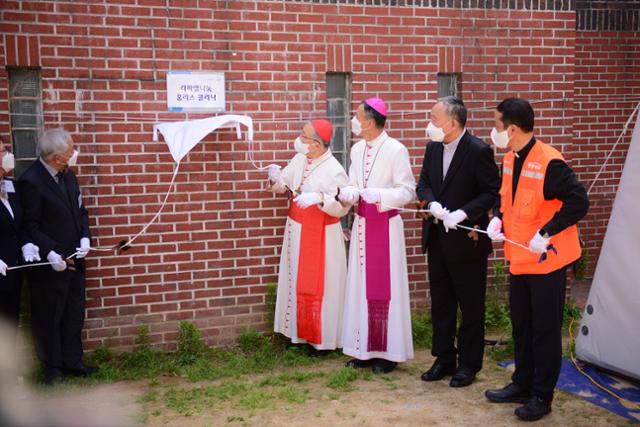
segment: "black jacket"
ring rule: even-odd
[[[21,247],[29,241],[22,229],[22,211],[18,190],[14,184],[15,192],[8,192],[7,194],[10,205],[14,215],[13,218],[4,204],[0,201],[0,257],[9,267],[21,264]],[[5,178],[5,181],[12,182],[12,180]]]
[[[461,208],[469,218],[460,224],[470,227],[477,226],[485,231],[489,221],[488,212],[493,208],[499,193],[500,179],[492,148],[466,130],[457,147],[446,176],[443,181],[443,142],[431,142],[427,145],[417,190],[418,199],[428,202],[437,201],[451,212]],[[478,233],[479,241],[468,237],[468,232],[460,229],[446,232],[441,224],[435,224],[431,215],[428,220],[423,220],[422,245],[423,254],[427,250],[430,233],[437,232],[445,255],[450,261],[460,261],[471,258],[486,257],[492,250],[491,240],[484,234]]]
[[[24,215],[24,227],[34,242],[39,247],[42,260],[46,260],[48,253],[53,250],[65,258],[75,252],[80,243],[81,237],[90,237],[89,228],[88,212],[81,203],[80,190],[76,177],[70,169],[63,177],[69,197],[65,197],[62,191],[54,179],[49,173],[40,160],[36,160],[22,175],[19,181],[21,199]]]

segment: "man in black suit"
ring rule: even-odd
[[[10,324],[13,329],[19,325],[21,278],[18,271],[6,270],[21,263],[20,255],[21,251],[26,261],[39,261],[38,249],[22,230],[22,210],[20,201],[14,181],[5,176],[14,169],[15,163],[13,154],[7,151],[4,144],[0,144],[0,319]]]
[[[37,354],[44,366],[44,383],[49,384],[61,381],[65,374],[76,375],[89,375],[94,369],[83,364],[81,334],[84,322],[85,296],[85,269],[84,258],[90,250],[90,239],[87,211],[83,205],[79,186],[76,177],[69,167],[74,165],[78,154],[70,135],[61,128],[45,131],[38,143],[39,158],[22,175],[19,182],[26,230],[40,249],[41,256],[50,262],[51,266],[30,268],[28,277],[31,290],[32,322],[34,340]]]
[[[494,205],[498,196],[500,180],[492,148],[465,130],[467,111],[462,101],[450,95],[439,100],[431,110],[431,121],[427,129],[431,141],[427,145],[417,190],[421,205],[429,208],[431,214],[423,217],[422,249],[428,252],[428,258],[433,336],[432,354],[437,358],[432,367],[421,376],[423,381],[436,381],[453,374],[450,387],[461,387],[470,385],[481,368],[483,359],[485,299],[488,255],[493,251],[490,239],[485,235],[457,228],[457,224],[484,230],[489,221],[488,212]],[[455,345],[457,314],[458,306],[463,317],[458,333],[457,350]]]

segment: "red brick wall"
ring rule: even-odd
[[[637,32],[578,31],[576,36],[575,109],[573,130],[574,136],[574,143],[569,155],[575,169],[587,187],[591,186],[606,157],[621,134],[625,123],[640,100],[640,40]],[[589,262],[588,274],[592,274],[597,260],[624,164],[631,136],[636,120],[631,121],[628,131],[611,157],[591,192],[590,197],[591,204],[588,216],[581,224],[581,236],[585,243]]]
[[[387,6],[333,5],[275,1],[205,1],[191,1],[123,0],[108,2],[4,2],[2,48],[5,65],[42,66],[45,127],[62,126],[72,132],[81,152],[78,170],[96,244],[114,244],[138,231],[158,208],[171,177],[173,164],[164,143],[151,141],[153,122],[202,116],[166,113],[165,74],[168,70],[213,70],[226,72],[228,112],[252,115],[256,122],[256,139],[261,145],[260,160],[283,163],[292,156],[291,143],[306,119],[325,115],[325,72],[352,71],[354,108],[361,99],[376,95],[386,99],[390,113],[388,132],[408,146],[417,176],[424,149],[428,110],[435,100],[437,72],[462,72],[462,96],[471,110],[468,127],[475,134],[488,140],[495,105],[506,96],[518,95],[534,100],[554,100],[536,104],[539,137],[569,150],[573,119],[575,12],[521,11]],[[183,160],[176,188],[159,220],[133,249],[121,255],[90,254],[85,341],[88,349],[110,336],[115,347],[131,346],[138,325],[149,324],[153,340],[171,347],[180,318],[196,322],[211,344],[230,343],[243,327],[269,327],[263,324],[265,284],[275,281],[287,202],[261,189],[266,174],[254,170],[247,159],[247,145],[227,132],[209,136]],[[419,223],[405,214],[413,307],[421,311],[428,305],[425,257],[419,252]],[[0,74],[0,134],[8,139],[6,72]]]

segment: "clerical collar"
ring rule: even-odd
[[[386,131],[383,131],[379,136],[370,141],[365,141],[367,146],[373,148],[378,146],[388,138]]]
[[[514,151],[516,158],[521,159],[525,159],[531,150],[533,146],[536,142],[536,137],[534,136],[533,135],[531,139],[523,148],[516,152]]]
[[[328,150],[320,156],[316,158],[312,159],[308,159],[307,157],[307,162],[311,164],[315,164],[323,161],[332,156],[331,150],[330,149],[326,149]]]
[[[448,151],[451,150],[451,151],[455,151],[461,140],[465,134],[466,132],[466,128],[464,128],[461,134],[456,139],[451,142],[447,144],[443,143],[444,149]]]

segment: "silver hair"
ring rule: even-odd
[[[466,124],[467,118],[467,110],[463,102],[458,98],[454,96],[445,96],[437,100],[445,106],[445,112],[459,123],[462,128],[464,128]]]
[[[61,128],[57,128],[53,129],[48,129],[40,136],[37,147],[37,153],[43,160],[48,161],[55,155],[65,153],[69,148],[69,142],[71,135],[65,130]]]

